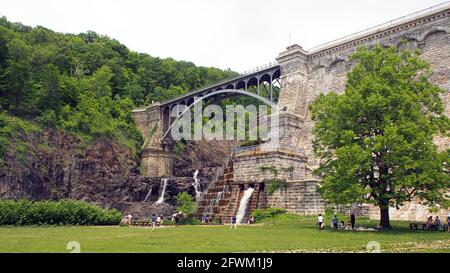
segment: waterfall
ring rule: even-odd
[[[164,202],[164,196],[168,180],[168,178],[162,178],[161,181],[163,185],[162,187],[162,191],[159,192],[161,193],[159,199],[154,203],[158,205],[165,203]]]
[[[195,190],[196,196],[196,201],[199,201],[200,197],[201,197],[200,184],[197,177],[199,172],[199,170],[196,170],[193,176],[194,182],[193,184],[192,184]]]
[[[242,222],[245,216],[245,214],[247,210],[248,204],[252,195],[254,191],[254,188],[250,187],[246,190],[245,190],[244,194],[240,202],[240,203],[236,218],[238,224]]]
[[[147,202],[148,200],[151,196],[152,192],[152,188],[151,187],[145,198],[143,202]]]

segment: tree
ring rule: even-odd
[[[311,106],[312,115],[315,125],[313,131],[315,138],[313,145],[315,153],[321,158],[321,163],[316,173],[323,176],[323,185],[319,190],[325,199],[337,204],[347,204],[353,202],[371,202],[380,207],[380,227],[390,228],[389,206],[399,207],[406,201],[417,199],[432,207],[439,206],[449,207],[449,200],[444,197],[450,186],[449,165],[449,150],[439,152],[432,139],[436,134],[449,135],[449,119],[443,113],[443,105],[439,95],[445,91],[428,81],[431,74],[429,65],[419,58],[419,52],[404,51],[397,54],[396,48],[384,48],[379,45],[370,50],[361,47],[350,58],[356,65],[348,75],[345,91],[341,96],[334,93],[318,96]]]
[[[182,212],[182,213],[188,217],[193,215],[197,209],[196,204],[196,203],[191,195],[190,195],[186,192],[182,192],[178,194],[176,198],[177,204],[178,205],[177,210]]]

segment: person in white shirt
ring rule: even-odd
[[[318,219],[318,224],[317,222],[319,229],[323,229],[323,219],[324,219],[322,215],[323,214],[319,214]]]

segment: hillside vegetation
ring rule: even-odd
[[[199,67],[190,62],[162,59],[148,55],[131,51],[118,41],[91,31],[75,35],[58,33],[40,26],[34,28],[18,23],[11,23],[4,16],[0,21],[0,165],[7,151],[19,152],[27,146],[20,142],[20,135],[40,132],[42,128],[51,128],[67,132],[87,141],[102,138],[113,140],[126,145],[135,152],[142,143],[142,137],[135,127],[131,114],[131,108],[148,104],[154,101],[162,101],[211,83],[237,74],[229,70],[225,71],[214,68]]]

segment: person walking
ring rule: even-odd
[[[155,214],[153,214],[151,220],[152,230],[153,232],[155,228],[157,223],[157,216],[156,218]]]
[[[336,214],[335,214],[332,221],[334,231],[335,230],[339,229],[338,228],[338,219]]]
[[[323,228],[323,218],[322,214],[319,214],[318,219],[317,225],[318,225],[319,230],[322,230]]]
[[[237,229],[237,220],[235,216],[231,217],[231,223],[230,228],[231,230],[234,226],[235,229]]]

